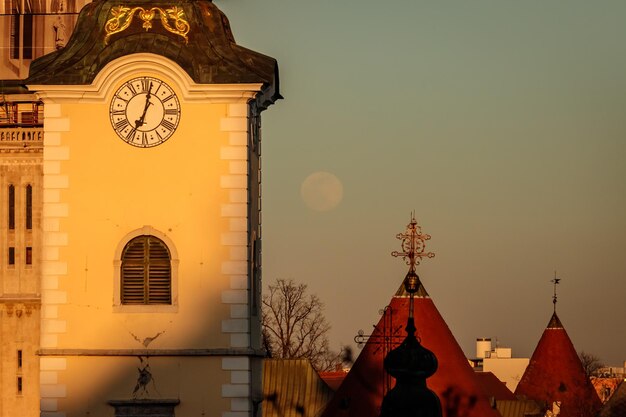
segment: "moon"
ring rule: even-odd
[[[343,186],[340,180],[334,175],[328,172],[319,171],[311,174],[302,182],[300,191],[301,197],[306,205],[313,210],[318,211],[328,211],[337,207],[342,200],[343,196]]]

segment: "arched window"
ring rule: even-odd
[[[171,257],[169,249],[163,241],[151,235],[140,235],[129,241],[123,249],[121,259],[121,295],[120,300],[122,305],[172,304],[171,265]]]

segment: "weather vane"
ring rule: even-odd
[[[550,281],[554,283],[553,303],[554,307],[554,312],[556,312],[557,294],[557,286],[560,282],[561,278],[557,278],[556,271],[554,273],[554,279]]]

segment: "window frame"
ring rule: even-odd
[[[9,246],[8,248],[7,259],[7,263],[8,267],[13,268],[15,267],[16,261],[16,254],[15,247],[13,246]]]
[[[21,18],[20,20],[21,15],[16,8],[12,8],[11,13],[9,27],[10,25],[9,34],[9,45],[10,51],[9,56],[11,60],[19,60],[21,57]]]
[[[15,231],[15,208],[16,204],[15,186],[14,184],[8,184],[8,192],[7,199],[8,207],[7,205],[8,214],[7,218],[8,226],[8,230]]]
[[[141,235],[132,239],[127,243],[123,252],[121,266],[121,303],[125,305],[143,305],[148,304],[171,305],[171,256],[168,247],[163,241],[152,235]]]
[[[113,312],[128,313],[169,313],[178,311],[178,270],[179,262],[178,253],[173,241],[164,233],[150,226],[145,226],[141,228],[133,230],[122,238],[119,242],[115,252],[113,266]],[[170,272],[171,304],[122,304],[122,298],[121,294],[122,286],[122,275],[121,271],[122,263],[122,255],[127,244],[132,240],[143,235],[148,235],[160,239],[170,251]]]
[[[27,246],[25,249],[25,257],[24,255],[25,260],[25,264],[27,267],[31,267],[33,264],[33,247],[31,246]]]
[[[33,230],[33,188],[32,184],[27,184],[25,188],[25,226],[26,230]]]
[[[33,13],[25,13],[15,4],[10,8],[9,29],[9,59],[13,61],[30,61],[34,59],[34,29],[35,25]]]

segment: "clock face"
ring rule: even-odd
[[[115,93],[110,106],[110,118],[113,129],[121,139],[131,145],[144,148],[159,145],[172,136],[178,126],[181,114],[179,101],[173,89],[163,81],[153,77],[138,77],[125,82]]]

